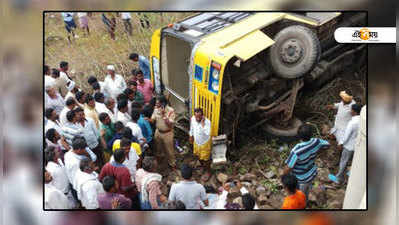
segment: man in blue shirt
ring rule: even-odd
[[[142,131],[143,136],[146,138],[147,142],[151,149],[153,147],[152,143],[153,135],[153,131],[151,125],[148,120],[150,117],[151,119],[152,112],[151,108],[149,106],[145,106],[141,112],[140,117],[138,121],[138,125],[139,125]]]
[[[139,68],[143,73],[145,79],[151,79],[150,72],[150,64],[147,58],[141,55],[139,55],[136,53],[132,53],[131,55],[130,53],[129,59],[133,61],[134,62],[138,62],[139,64]]]
[[[312,183],[317,174],[317,167],[315,161],[317,154],[321,149],[326,149],[330,146],[328,142],[324,140],[317,138],[312,138],[312,128],[309,124],[304,124],[299,127],[298,132],[298,137],[303,141],[299,143],[292,149],[288,158],[285,162],[287,164],[284,170],[284,174],[292,173],[298,180],[299,185],[299,189],[306,195],[306,199],[308,199],[308,195],[310,190],[312,186]]]

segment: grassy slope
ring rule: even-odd
[[[106,64],[114,64],[118,73],[128,77],[132,69],[139,65],[133,64],[128,58],[129,53],[136,52],[145,56],[149,57],[151,38],[153,31],[190,15],[192,13],[162,13],[146,13],[150,21],[151,25],[151,29],[141,29],[138,13],[131,13],[132,16],[133,36],[129,36],[125,33],[123,23],[120,17],[117,17],[116,34],[116,41],[112,40],[106,30],[101,18],[101,13],[93,13],[93,15],[89,20],[89,25],[91,32],[89,37],[85,37],[84,32],[78,28],[76,32],[78,37],[71,46],[67,40],[67,35],[62,18],[60,13],[45,14],[45,63],[51,67],[58,67],[59,62],[64,60],[69,62],[70,66],[70,71],[74,70],[77,74],[76,79],[80,87],[87,91],[87,85],[86,80],[89,75],[96,75],[101,81],[104,77]],[[79,23],[77,18],[74,19],[79,28]]]

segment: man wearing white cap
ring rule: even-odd
[[[121,75],[117,74],[115,74],[115,69],[113,65],[108,65],[107,68],[108,74],[105,78],[104,83],[104,92],[114,99],[125,90],[127,86],[125,81]]]
[[[336,109],[338,110],[336,115],[335,118],[335,123],[333,128],[331,129],[330,134],[334,135],[338,143],[342,141],[343,136],[344,136],[347,125],[352,118],[351,109],[352,105],[357,103],[353,100],[353,97],[348,94],[344,91],[341,91],[339,95],[341,96],[342,101],[333,105],[328,105],[327,108],[331,110]]]
[[[65,102],[69,97],[71,97],[76,100],[75,95],[77,91],[78,93],[78,89],[74,81],[70,81],[67,85],[68,92],[65,96],[64,98]]]

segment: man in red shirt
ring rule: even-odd
[[[144,103],[147,104],[150,102],[153,96],[153,92],[154,88],[152,83],[151,80],[145,79],[142,71],[140,70],[139,69],[136,73],[137,81],[137,88],[144,96]]]
[[[306,197],[304,193],[297,189],[298,182],[296,177],[294,175],[290,174],[285,174],[287,175],[283,175],[281,179],[285,190],[288,194],[288,196],[284,199],[284,203],[283,204],[282,209],[305,209],[306,207]]]
[[[119,189],[117,193],[125,195],[128,198],[132,200],[132,209],[140,209],[139,204],[136,186],[135,183],[132,182],[131,175],[128,168],[123,164],[126,156],[124,150],[118,148],[114,153],[114,161],[110,163],[105,164],[100,173],[99,178],[101,182],[105,176],[114,176],[117,181],[119,185]]]

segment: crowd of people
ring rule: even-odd
[[[79,12],[75,14],[74,12],[64,12],[61,13],[63,20],[65,24],[65,28],[67,32],[69,42],[73,41],[70,37],[75,38],[79,37],[75,34],[75,30],[77,27],[75,20],[77,17],[79,28],[83,30],[86,36],[90,35],[89,20],[92,16],[93,12]],[[123,24],[125,32],[131,37],[133,33],[133,27],[131,21],[132,17],[130,12],[107,12],[105,13],[101,13],[101,19],[104,24],[105,29],[109,34],[111,39],[114,40],[116,39],[115,35],[115,31],[117,24],[117,18],[120,18]],[[147,29],[150,28],[150,22],[148,16],[144,13],[138,13],[140,24],[143,29]]]
[[[173,196],[166,197],[161,193],[162,177],[157,169],[158,163],[167,162],[173,171],[177,171],[175,152],[174,135],[175,111],[168,103],[165,96],[155,96],[153,84],[149,78],[149,64],[146,58],[136,53],[131,53],[128,58],[138,63],[138,68],[132,70],[131,76],[127,79],[116,73],[114,65],[106,66],[107,74],[104,81],[100,81],[94,76],[89,76],[87,80],[92,90],[86,92],[80,89],[68,72],[69,64],[64,61],[60,63],[59,68],[44,67],[45,99],[45,157],[46,161],[45,174],[45,200],[47,209],[68,209],[72,208],[103,209],[121,208],[126,209],[157,209],[162,207],[189,208],[199,208],[194,199],[199,196],[205,201],[205,188],[192,180],[192,168],[184,164],[181,170],[184,181],[172,187]],[[210,121],[204,117],[201,109],[196,109],[190,139],[195,145],[201,160],[205,165],[210,165]]]
[[[158,209],[162,208],[175,209],[257,209],[256,200],[238,180],[229,180],[222,184],[220,190],[210,190],[201,184],[209,180],[212,174],[210,157],[212,149],[211,122],[205,117],[202,108],[196,108],[190,121],[189,140],[193,147],[193,153],[200,162],[199,168],[193,168],[186,164],[177,167],[174,137],[175,112],[165,96],[156,96],[150,76],[148,60],[143,56],[133,53],[128,56],[134,62],[138,62],[138,67],[132,70],[131,75],[127,77],[117,74],[114,64],[106,67],[107,75],[103,81],[98,80],[96,76],[89,76],[87,81],[92,90],[82,91],[69,73],[69,62],[61,61],[58,68],[44,67],[45,99],[45,188],[45,208],[50,209],[70,209],[74,208],[97,209]],[[281,181],[287,195],[282,204],[282,209],[306,209],[309,192],[317,175],[317,166],[315,162],[319,151],[330,147],[329,141],[313,137],[312,126],[304,123],[298,130],[298,136],[301,140],[291,151],[287,159]],[[344,182],[346,168],[353,155],[355,142],[359,127],[359,114],[362,107],[354,101],[352,97],[343,90],[340,94],[342,101],[333,105],[328,105],[327,109],[337,109],[335,124],[328,139],[336,139],[337,149],[342,151],[337,175],[330,174],[329,179],[338,185]],[[181,181],[171,185],[168,197],[160,189],[164,185],[158,165],[163,163],[181,176]],[[241,203],[234,202],[230,193],[231,188],[240,191],[242,199]],[[197,182],[193,175],[193,169],[201,169],[201,183]]]

